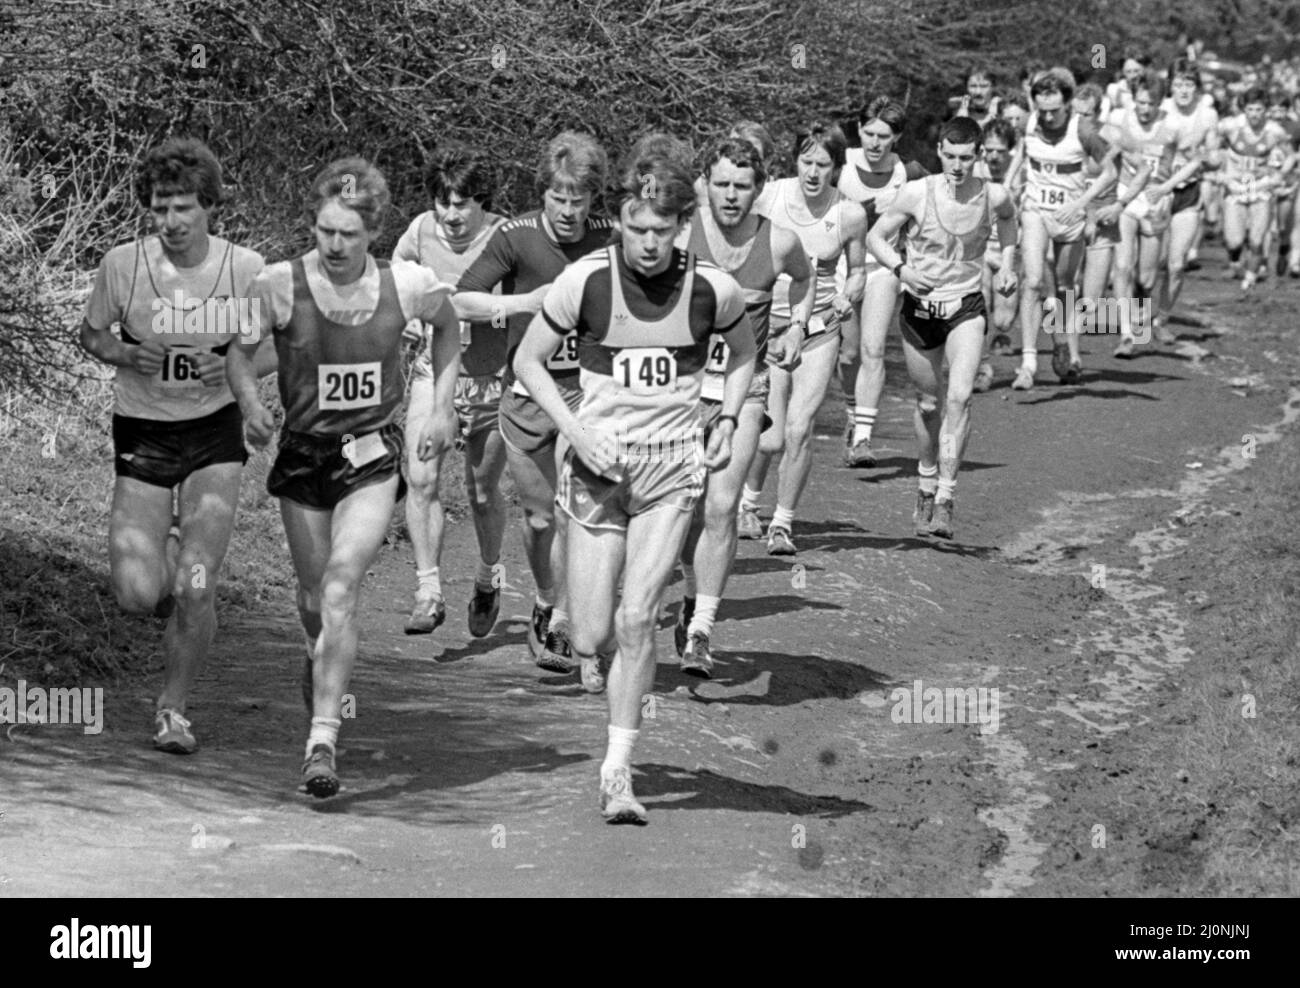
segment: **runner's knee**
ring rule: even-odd
[[[650,610],[626,599],[620,603],[615,616],[615,630],[620,644],[634,644],[643,642],[654,634],[655,614]]]
[[[360,583],[357,576],[340,567],[329,567],[322,581],[321,594],[321,609],[323,613],[329,613],[337,617],[351,618],[355,616]]]

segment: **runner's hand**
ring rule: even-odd
[[[801,325],[792,325],[788,331],[778,336],[770,338],[768,344],[768,352],[774,360],[777,367],[789,371],[794,369],[800,361],[801,355],[801,342],[803,331]]]
[[[445,415],[434,409],[421,425],[418,433],[416,451],[418,459],[426,462],[437,458],[453,445],[458,428],[455,414]]]
[[[569,438],[575,452],[591,471],[612,480],[620,479],[612,475],[617,464],[617,449],[611,436],[598,430],[579,425],[577,432]]]
[[[1095,214],[1098,225],[1111,225],[1118,221],[1125,208],[1122,204],[1117,201],[1107,206],[1099,208]]]
[[[724,469],[729,462],[731,455],[731,444],[735,429],[720,425],[711,432],[705,452],[703,464],[708,471],[713,472]]]
[[[206,351],[199,351],[187,356],[205,387],[219,387],[226,382],[225,357]]]
[[[853,303],[845,296],[841,294],[837,294],[832,298],[831,305],[834,312],[843,320],[848,319],[853,310]]]
[[[166,349],[162,342],[155,336],[148,339],[143,343],[135,346],[129,354],[130,363],[133,369],[144,375],[151,376],[157,373],[162,368],[166,355]]]
[[[899,277],[904,286],[913,294],[919,296],[927,294],[933,291],[936,285],[916,272],[910,266],[905,264],[901,269]]]
[[[275,420],[273,414],[259,401],[256,406],[249,410],[243,410],[245,437],[252,446],[259,449],[263,448],[270,442],[275,432]]]
[[[997,292],[1005,297],[1010,297],[1016,293],[1018,282],[1015,270],[1004,265],[999,271],[998,275],[995,281],[995,288]]]

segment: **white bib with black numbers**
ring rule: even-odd
[[[340,411],[378,406],[381,402],[382,388],[382,366],[380,361],[352,364],[319,364],[318,369],[318,409],[322,411]]]

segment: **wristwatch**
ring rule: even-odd
[[[729,414],[722,414],[717,417],[716,421],[717,425],[724,421],[730,421],[733,426],[733,433],[738,427],[738,416]]]
[[[897,278],[901,278],[901,270],[905,265],[906,261],[899,261],[891,270],[893,275]]]

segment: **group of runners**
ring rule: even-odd
[[[610,822],[646,822],[632,788],[631,758],[655,672],[654,630],[677,567],[685,588],[674,636],[683,671],[707,679],[713,672],[712,632],[740,538],[765,538],[769,554],[796,555],[794,519],[811,470],[814,417],[837,380],[846,406],[843,465],[874,466],[873,437],[885,384],[885,341],[897,324],[914,401],[918,477],[912,530],[920,537],[952,539],[956,485],[971,429],[971,395],[992,385],[990,352],[1007,349],[1018,320],[1022,342],[1014,389],[1037,387],[1037,341],[1046,321],[1053,334],[1052,369],[1066,385],[1081,380],[1080,334],[1098,330],[1094,310],[1066,299],[1152,297],[1150,326],[1136,307],[1119,306],[1119,357],[1132,356],[1145,330],[1168,342],[1167,320],[1205,227],[1218,224],[1244,290],[1258,278],[1274,230],[1280,246],[1293,242],[1295,140],[1255,90],[1240,95],[1240,114],[1222,117],[1206,99],[1197,65],[1180,60],[1159,76],[1134,58],[1114,86],[1080,85],[1061,67],[1027,73],[1023,88],[998,97],[990,77],[976,72],[936,136],[937,174],[898,154],[908,108],[886,96],[869,101],[858,116],[854,144],[836,122],[815,119],[794,127],[786,162],[763,125],[740,121],[701,154],[668,133],[646,134],[614,164],[594,136],[567,130],[546,144],[536,167],[539,207],[510,219],[496,213],[488,155],[458,146],[439,151],[427,172],[431,208],[411,221],[389,261],[371,251],[391,204],[383,172],[361,157],[330,162],[305,197],[316,246],[301,257],[273,263],[210,232],[223,196],[220,163],[200,141],[174,137],[145,155],[135,187],[158,232],[110,250],[101,264],[81,325],[82,346],[116,368],[113,428],[116,476],[109,536],[112,583],[121,607],[165,618],[165,673],[153,743],[169,753],[197,750],[186,701],[216,633],[215,586],[233,528],[246,449],[279,439],[266,487],[280,502],[305,640],[301,687],[310,718],[301,782],[310,795],[328,798],[340,789],[335,759],[343,701],[357,659],[361,585],[404,495],[416,580],[406,633],[429,634],[447,617],[440,572],[445,523],[438,487],[448,452],[460,448],[479,557],[466,615],[472,636],[489,636],[501,609],[499,562],[508,519],[500,482],[507,466],[522,509],[523,545],[535,592],[527,643],[535,663],[608,695],[608,746],[600,772],[600,809]],[[266,405],[258,378],[276,372],[282,420]],[[775,508],[764,530],[758,508],[775,459]]]

